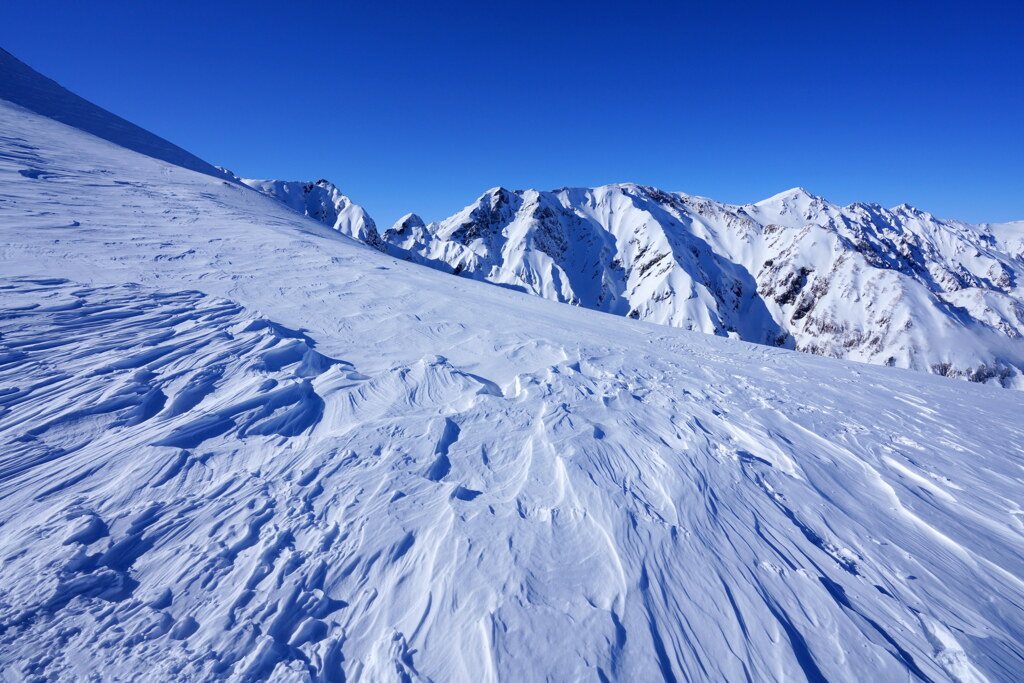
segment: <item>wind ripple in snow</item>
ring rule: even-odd
[[[772,392],[709,363],[699,373],[670,359],[636,358],[601,349],[519,376],[507,391],[436,356],[371,374],[318,352],[313,340],[225,301],[190,292],[159,293],[139,287],[85,288],[60,280],[9,280],[3,287],[0,381],[0,492],[5,581],[0,589],[0,660],[6,670],[54,678],[146,670],[165,678],[301,678],[485,679],[498,670],[507,678],[764,679],[851,680],[852,671],[872,671],[877,679],[1012,679],[1022,666],[1021,499],[1019,427],[995,436],[969,424],[948,426],[945,415],[891,400],[881,405],[836,391],[822,391],[816,403],[771,410]],[[732,384],[754,401],[739,412]]]

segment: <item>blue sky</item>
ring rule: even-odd
[[[874,201],[887,205],[908,202],[941,216],[977,221],[1024,219],[1024,11],[1019,3],[676,3],[113,2],[60,2],[7,4],[0,32],[0,45],[71,90],[219,165],[251,178],[330,179],[385,226],[410,210],[430,221],[453,213],[492,186],[542,189],[633,181],[743,204],[798,185],[837,202]]]

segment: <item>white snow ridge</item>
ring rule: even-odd
[[[934,233],[907,208],[834,207],[794,194],[742,208],[746,218],[724,231],[741,209],[631,186],[538,193],[496,191],[455,219],[429,226],[411,215],[384,241],[416,260],[457,263],[509,288],[452,276],[362,245],[372,223],[332,187],[316,184],[291,208],[177,153],[90,110],[90,125],[57,115],[81,102],[4,53],[0,59],[0,674],[3,680],[336,681],[1016,681],[1024,670],[1024,395],[995,386],[818,356],[685,330],[788,333],[797,339],[820,327],[843,298],[873,315],[912,316],[916,331],[945,300],[967,328],[1010,320],[1021,241],[1009,227],[989,227],[991,240],[958,223]],[[758,261],[781,283],[802,267],[846,272],[862,298],[823,292],[795,329],[778,321],[802,307],[803,285],[769,306]],[[867,268],[871,260],[932,251],[966,255],[962,271]],[[606,269],[580,285],[567,262],[620,254],[618,281]],[[572,238],[526,224],[526,210],[540,222],[577,216]],[[879,342],[908,367],[915,332]],[[952,333],[920,347],[931,362],[961,338]],[[1006,268],[1008,282],[971,280],[982,263]],[[817,219],[796,228],[785,217],[812,209]],[[677,328],[589,310],[586,306],[676,324]],[[894,222],[871,233],[853,215]],[[653,217],[642,234],[631,205]],[[867,287],[871,278],[894,278],[886,290]],[[1001,359],[1017,352],[1008,333]],[[946,277],[973,283],[953,292]],[[829,345],[851,332],[814,338]]]

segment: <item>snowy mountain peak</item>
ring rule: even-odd
[[[414,213],[408,213],[399,219],[391,229],[400,232],[412,228],[420,228],[425,227],[425,223],[420,216]]]
[[[245,180],[247,184],[343,232],[395,256],[447,272],[563,302],[633,318],[829,356],[914,369],[1024,389],[1024,237],[1014,225],[976,226],[939,219],[906,204],[889,209],[865,202],[839,207],[799,186],[745,207],[632,183],[541,191],[493,187],[452,217],[425,225],[417,214],[407,214],[380,237],[367,214],[326,181],[299,183]]]
[[[513,195],[522,195],[524,191],[522,190],[514,190],[500,186],[495,186],[484,193],[481,198],[488,196],[495,198],[497,200],[501,201],[501,198],[507,197]]]
[[[261,180],[255,179],[237,178],[244,184],[283,203],[290,208],[331,227],[341,233],[379,249],[382,243],[374,221],[365,210],[346,196],[332,183],[324,178],[315,182],[299,181]]]
[[[931,213],[920,209],[907,203],[902,203],[890,209],[891,212],[913,217],[917,217],[927,219],[932,219],[933,217]]]
[[[798,186],[779,194],[790,196],[804,197],[809,198],[814,198],[818,196],[813,194],[808,191],[808,190],[801,186]]]
[[[394,253],[399,249],[399,245],[403,242],[407,242],[411,245],[421,243],[427,239],[425,230],[426,225],[420,216],[414,213],[409,213],[397,220],[392,227],[385,231],[382,237],[382,244],[386,245],[384,250]]]
[[[709,199],[628,183],[591,188],[562,188],[552,191],[490,189],[454,216],[423,227],[407,221],[384,233],[384,249],[393,255],[449,272],[576,305],[649,321],[837,357],[908,368],[1024,388],[1024,294],[1018,230],[996,228],[1004,242],[993,237],[991,228],[941,221],[908,205],[889,210],[872,203],[840,207],[799,187],[742,208]]]
[[[775,203],[784,203],[798,201],[823,200],[823,198],[813,194],[804,188],[799,186],[784,191],[762,200],[755,203],[755,205],[759,205]]]
[[[775,212],[779,215],[796,215],[806,218],[814,213],[823,211],[836,207],[823,197],[811,193],[802,187],[796,187],[755,203],[753,206],[769,213]]]

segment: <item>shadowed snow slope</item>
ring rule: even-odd
[[[469,681],[606,680],[1012,681],[1024,667],[1023,394],[949,379],[828,359],[610,316],[447,275],[386,256],[246,188],[129,151],[17,106],[0,102],[0,667],[5,676],[48,679]]]

